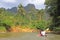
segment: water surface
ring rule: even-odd
[[[35,33],[31,33],[27,32],[29,33],[0,33],[0,40],[60,40],[60,35],[52,34],[48,34],[48,36],[46,37],[41,37],[37,36],[38,33],[33,32]]]

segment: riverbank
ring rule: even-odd
[[[23,28],[19,26],[15,27],[12,27],[11,33],[12,32],[36,32],[38,30],[32,29],[28,27]]]
[[[28,27],[24,27],[24,28],[20,26],[12,26],[10,30],[12,30],[9,32],[38,32],[36,31],[38,30],[34,29]],[[2,30],[4,29],[0,30],[0,33],[4,33],[8,31],[6,29]]]

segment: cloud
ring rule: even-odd
[[[0,1],[0,7],[3,7],[2,3]]]
[[[34,4],[37,9],[40,9],[45,8],[44,4],[45,0],[25,0],[27,1],[23,0],[20,2],[25,6],[30,3],[30,4]]]
[[[44,8],[44,4],[45,0],[0,0],[0,7],[8,8],[17,7],[20,3],[24,6],[25,6],[29,4],[34,4],[35,6],[35,7],[39,9]]]
[[[43,4],[45,1],[46,0],[29,0],[29,4],[30,3],[37,5]]]
[[[39,5],[36,5],[36,8],[39,9],[45,9],[45,5],[43,4]]]
[[[29,3],[34,4],[37,9],[44,9],[45,8],[44,4],[45,0],[29,0]]]
[[[3,2],[10,3],[14,3],[18,0],[2,0]]]
[[[45,0],[25,0],[27,1],[23,0],[21,2],[21,3],[27,5],[25,4],[30,4],[28,3],[36,5],[44,4]]]

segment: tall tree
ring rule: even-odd
[[[20,15],[25,15],[25,10],[23,6],[22,5],[21,3],[18,7],[18,13],[22,14]]]
[[[5,8],[0,8],[0,14],[6,11]]]
[[[57,0],[45,0],[46,9],[46,13],[49,13],[50,15],[53,19],[52,20],[52,24],[50,28],[53,30],[56,30],[57,28],[57,31],[60,26],[59,23],[60,25],[60,17],[59,19],[60,15],[58,11],[60,10],[57,10],[58,6],[57,2],[59,1]]]

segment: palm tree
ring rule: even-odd
[[[25,10],[23,6],[21,5],[23,4],[20,4],[17,9],[18,11],[18,13],[22,14],[20,15],[25,15]]]

